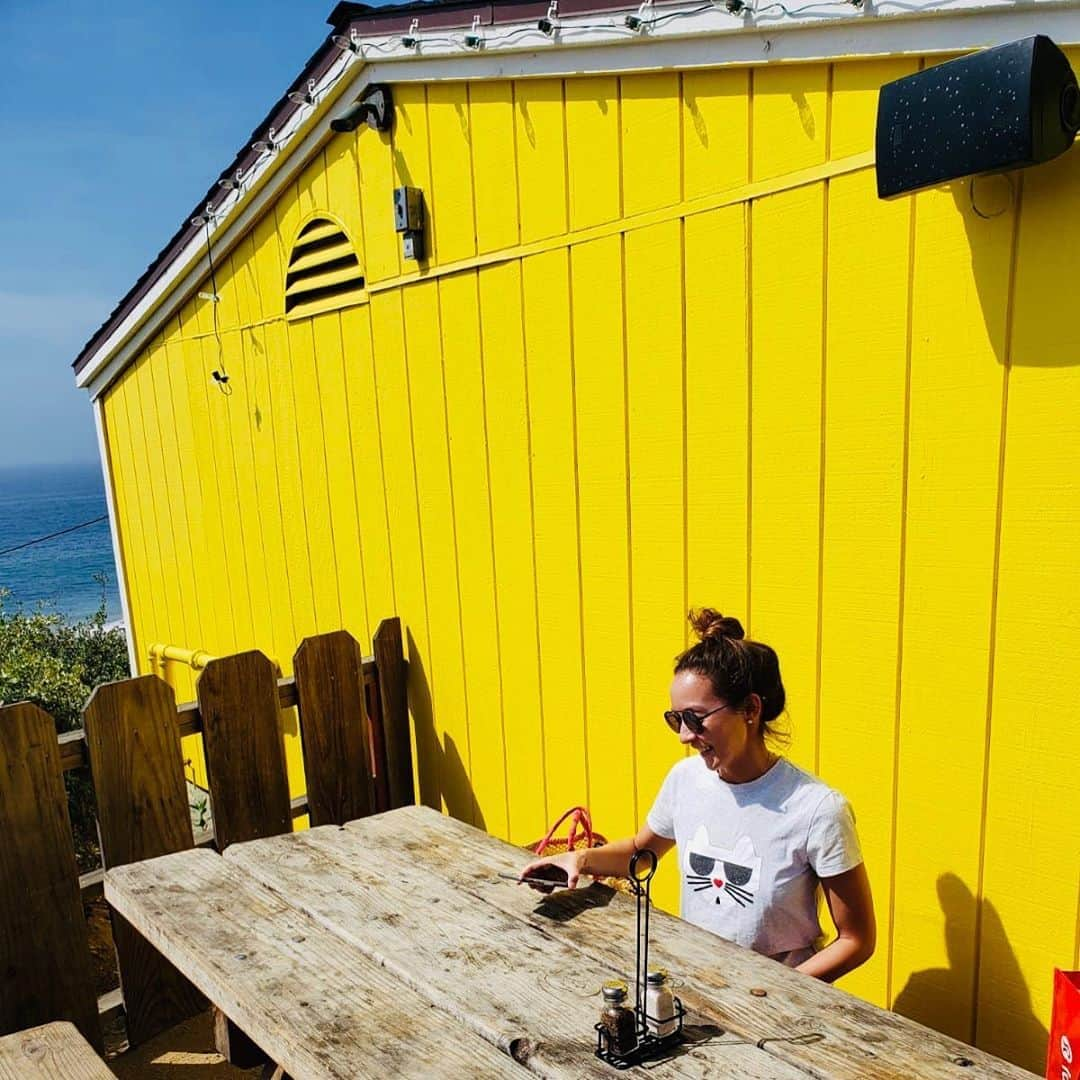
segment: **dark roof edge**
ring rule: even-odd
[[[352,2],[338,2],[326,20],[333,30],[306,63],[290,89],[304,89],[308,79],[320,79],[339,56],[341,51],[332,42],[333,33],[348,33],[353,26],[367,34],[385,34],[407,31],[412,18],[419,16],[428,27],[470,26],[475,15],[486,25],[534,17],[547,11],[548,0],[414,0],[409,2],[376,6]],[[146,295],[200,230],[189,219],[203,213],[207,205],[217,207],[229,194],[218,186],[216,177],[209,189],[186,216],[182,224],[79,352],[72,365],[76,374],[81,373],[100,346]],[[218,176],[225,177],[247,170],[260,156],[250,148],[252,143],[265,137],[272,126],[278,129],[301,107],[288,100],[287,92],[272,107],[231,162]],[[567,15],[632,7],[632,0],[560,0],[560,11]]]

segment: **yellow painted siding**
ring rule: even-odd
[[[518,263],[483,270],[479,276],[481,346],[484,359],[485,406],[499,649],[507,786],[508,835],[522,842],[541,838],[548,820],[543,723],[540,690],[528,409],[521,307],[521,275]],[[470,656],[472,662],[492,663],[493,656]]]
[[[1060,289],[1080,237],[1067,201],[1080,179],[1080,151],[1026,174],[1013,197],[1004,181],[958,184],[886,204],[877,201],[872,170],[849,161],[872,148],[877,87],[919,64],[915,59],[397,88],[394,134],[363,130],[330,141],[217,269],[218,305],[193,296],[104,397],[105,428],[138,657],[159,642],[222,653],[257,645],[287,669],[303,636],[345,625],[367,649],[380,618],[399,614],[406,634],[419,797],[520,844],[533,840],[571,803],[588,802],[600,830],[617,837],[636,828],[681,749],[661,720],[674,656],[687,644],[686,607],[717,605],[778,648],[788,690],[792,757],[849,795],[857,816],[880,921],[878,954],[844,985],[1033,1068],[1044,1050],[1052,966],[1076,967],[1080,837],[1066,764],[1080,728],[1072,703],[1080,669],[1080,578],[1075,569],[1080,333]],[[283,272],[299,228],[316,214],[336,218],[360,255],[368,289],[343,309],[286,321]],[[432,255],[419,276],[392,229],[391,190],[401,182],[424,188]],[[676,906],[678,870],[667,860],[657,898]],[[304,789],[296,738],[288,741],[293,792]],[[191,695],[191,673],[170,672],[181,696]],[[228,372],[227,394],[209,373]]]

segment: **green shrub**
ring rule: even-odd
[[[81,711],[94,686],[130,676],[125,632],[120,628],[107,628],[104,599],[96,614],[77,622],[39,607],[30,612],[7,604],[11,593],[0,587],[0,705],[29,700],[53,716],[59,733],[81,727]],[[98,861],[92,785],[84,769],[65,774],[79,866],[85,870]]]

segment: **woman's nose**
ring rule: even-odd
[[[687,725],[685,721],[680,724],[679,736],[680,742],[684,744],[691,744],[697,736]]]

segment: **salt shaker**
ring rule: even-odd
[[[602,990],[604,1005],[600,1018],[604,1031],[608,1052],[618,1057],[622,1057],[631,1053],[637,1046],[636,1018],[633,1011],[626,1006],[627,985],[617,979],[604,983]]]
[[[670,989],[667,985],[667,972],[660,970],[648,972],[646,979],[646,1024],[650,1033],[658,1037],[663,1037],[675,1032],[677,1028],[674,999]]]

